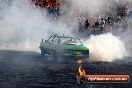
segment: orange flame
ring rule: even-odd
[[[79,72],[79,75],[82,76],[86,75],[86,73],[84,69],[83,70],[82,66],[79,66],[79,70],[78,68]]]

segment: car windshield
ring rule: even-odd
[[[78,45],[82,45],[82,41],[81,43],[80,39],[76,38],[60,38],[60,43],[63,44],[69,44]]]

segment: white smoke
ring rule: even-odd
[[[120,39],[121,38],[118,38],[109,33],[108,34],[104,34],[96,36],[91,36],[90,39],[87,40],[85,45],[89,48],[90,52],[90,60],[93,61],[112,61],[116,59],[123,59],[123,57],[127,54],[126,50],[125,45]]]
[[[68,29],[65,23],[59,21],[53,22],[48,19],[45,15],[46,12],[33,7],[29,5],[28,7],[21,7],[14,5],[1,9],[3,10],[0,10],[0,49],[4,49],[19,50],[26,50],[30,51],[33,50],[38,51],[39,49],[39,43],[40,43],[42,38],[47,39],[50,35],[55,34],[62,34],[66,30],[70,33],[71,29],[67,30]]]
[[[77,15],[82,15],[88,17],[89,18],[97,16],[98,17],[99,16],[104,17],[104,15],[111,9],[109,8],[112,4],[113,6],[113,4],[112,0],[71,0],[72,4],[72,8],[75,13],[75,15],[79,14]]]

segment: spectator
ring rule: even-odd
[[[94,24],[94,34],[96,35],[98,32],[99,28],[99,24],[98,19]]]
[[[85,30],[88,29],[89,25],[89,23],[88,19],[86,19],[85,24]]]
[[[78,23],[79,27],[77,28],[79,28],[79,32],[83,32],[84,25],[83,20],[81,17],[78,18],[79,22]]]
[[[103,18],[105,22],[106,25],[108,22],[107,20],[109,19],[105,18],[107,17]]]
[[[107,22],[109,26],[112,22],[110,17],[108,17]]]
[[[112,18],[110,17],[108,17],[107,22],[107,28],[108,30],[106,31],[111,31],[112,33],[112,27],[111,29],[112,23]]]
[[[102,17],[101,20],[100,25],[99,34],[102,34],[104,32],[105,22],[105,21]]]
[[[60,15],[60,10],[59,6],[60,8],[60,3],[57,3],[56,7],[54,8],[55,10],[55,15],[58,16]]]

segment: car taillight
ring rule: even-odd
[[[89,54],[89,50],[84,50],[80,52],[83,54]]]
[[[74,49],[72,53],[76,55],[82,54],[81,53],[81,51],[75,50]]]

